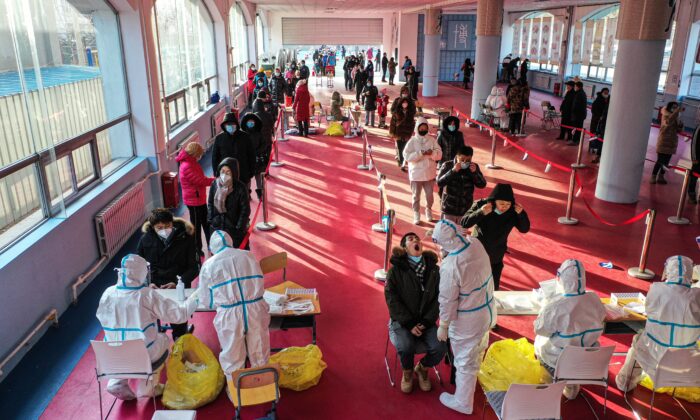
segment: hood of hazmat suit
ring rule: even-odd
[[[236,370],[243,368],[247,353],[253,367],[265,365],[269,358],[269,305],[263,300],[264,288],[263,275],[258,262],[249,251],[234,248],[232,239],[226,232],[218,230],[211,234],[210,249],[213,254],[202,266],[199,277],[198,295],[204,306],[216,309],[217,313],[214,319],[214,323],[222,349],[219,359],[223,370],[227,375]]]
[[[573,259],[568,259],[562,263],[557,272],[557,288],[562,294],[556,297],[543,307],[534,324],[535,336],[535,352],[537,357],[550,367],[554,368],[564,347],[568,345],[572,346],[589,347],[598,346],[598,340],[603,332],[603,322],[605,318],[605,308],[596,292],[586,292],[586,275],[584,267],[580,261]]]

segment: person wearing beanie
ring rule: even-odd
[[[522,233],[527,233],[530,229],[530,221],[522,205],[515,202],[513,190],[511,185],[498,183],[494,188],[488,198],[480,200],[474,203],[461,220],[461,226],[465,228],[474,227],[474,234],[481,241],[489,256],[494,280],[495,290],[499,289],[500,278],[503,267],[503,259],[507,249],[507,239],[513,227]]]
[[[432,213],[432,209],[434,194],[434,186],[436,178],[437,168],[437,162],[441,160],[442,156],[442,151],[435,138],[428,135],[428,123],[425,118],[421,117],[417,119],[414,135],[408,142],[403,151],[404,160],[408,163],[408,172],[412,193],[413,223],[417,225],[420,223],[420,204],[421,192],[424,191],[426,196],[425,218],[429,222],[433,221]]]
[[[431,251],[424,250],[420,239],[416,233],[410,232],[401,237],[400,246],[392,248],[391,267],[388,272],[385,289],[385,297],[390,316],[389,335],[391,342],[395,346],[400,359],[403,372],[401,383],[401,392],[410,393],[413,388],[413,373],[417,373],[419,386],[422,391],[430,391],[431,385],[428,375],[428,369],[438,364],[446,352],[446,345],[437,339],[437,322],[439,311],[438,297],[440,281],[437,255]],[[420,342],[426,346],[426,355],[414,366],[415,348]]]

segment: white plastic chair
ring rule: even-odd
[[[614,350],[614,346],[600,347],[588,347],[566,346],[560,355],[556,364],[553,381],[558,382],[564,381],[569,385],[596,385],[605,387],[604,414],[606,413],[607,402],[608,380],[609,366]],[[583,394],[582,396],[593,412],[596,417],[595,411]]]
[[[151,420],[196,420],[196,410],[156,410]]]
[[[683,405],[675,396],[675,387],[700,387],[700,352],[695,348],[681,349],[669,348],[663,354],[657,366],[652,379],[654,387],[650,404],[649,419],[651,419],[654,406],[654,401],[656,389],[667,387],[674,388],[672,397],[676,402],[684,411],[690,419],[694,418],[686,409]]]
[[[500,417],[503,420],[520,420],[550,418],[561,419],[561,397],[566,383],[560,381],[559,383],[538,385],[522,384],[511,384],[504,398],[503,404]]]
[[[99,341],[91,340],[91,345],[95,354],[96,362],[96,377],[98,384],[98,388],[100,404],[100,418],[105,419],[109,416],[117,400],[115,397],[106,417],[103,417],[101,384],[100,380],[111,379],[137,379],[146,380],[150,379],[153,374],[152,364],[144,342],[141,338],[136,340],[116,341]],[[157,408],[155,396],[153,396],[154,411]]]

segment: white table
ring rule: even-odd
[[[541,309],[540,303],[536,300],[535,295],[532,291],[495,291],[496,305],[498,315],[538,315]],[[517,307],[511,304],[503,306],[506,301],[514,302],[517,303]]]

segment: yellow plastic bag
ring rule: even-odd
[[[216,357],[207,346],[191,334],[186,334],[177,340],[173,347],[172,352],[166,364],[167,380],[162,398],[162,402],[167,408],[177,410],[192,410],[207,404],[217,398],[225,383],[224,374]]]
[[[487,351],[486,356],[480,367],[478,375],[478,380],[485,392],[498,391],[507,391],[511,383],[528,384],[541,384],[551,382],[551,377],[545,368],[541,366],[534,354],[534,346],[525,337],[517,340],[507,339],[494,342]]]
[[[340,122],[331,122],[326,130],[324,134],[330,136],[344,136],[345,132]]]
[[[291,389],[297,391],[302,391],[318,384],[323,371],[328,366],[322,359],[322,354],[319,348],[315,345],[308,345],[305,347],[291,347],[284,349],[280,352],[271,356],[269,362],[279,364],[281,373],[279,383],[280,387]]]
[[[679,387],[675,389],[675,395],[674,392],[674,388],[660,388],[655,391],[658,393],[664,393],[670,395],[674,394],[676,398],[677,397],[692,403],[696,403],[700,402],[700,387]],[[645,387],[651,390],[653,389],[653,382],[649,376],[645,374],[640,384]]]

